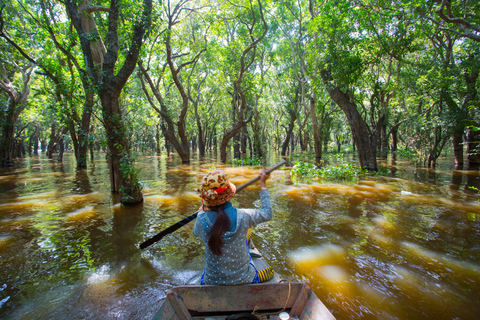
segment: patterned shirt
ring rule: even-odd
[[[197,217],[193,230],[193,234],[203,240],[205,247],[205,271],[204,280],[206,285],[221,285],[244,284],[251,283],[255,275],[254,267],[250,263],[249,253],[246,244],[246,235],[249,228],[260,223],[271,220],[272,216],[272,206],[269,191],[265,189],[260,191],[261,209],[237,209],[232,206],[230,202],[227,202],[223,210],[231,220],[230,228],[223,236],[224,243],[221,256],[215,256],[208,247],[208,242],[209,238],[208,233],[213,225],[217,216],[217,212],[213,211],[204,212],[200,211]]]

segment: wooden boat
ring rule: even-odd
[[[280,278],[276,273],[272,280],[264,283],[230,286],[185,286],[175,287],[169,290],[160,308],[154,316],[154,320],[247,320],[251,319],[268,320],[278,320],[278,314],[282,311],[288,312],[292,320],[310,320],[335,319],[331,313],[306,284],[297,282],[293,283],[280,282]],[[268,265],[250,240],[249,250],[256,266],[259,271]]]
[[[309,320],[336,319],[305,283],[296,283],[277,283],[255,284],[232,286],[190,286],[176,287],[169,290],[160,310],[155,314],[154,319],[171,320],[226,320],[254,319],[251,315],[254,311],[258,319],[276,320],[281,310],[289,313],[291,319]]]

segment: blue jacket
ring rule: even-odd
[[[230,202],[227,202],[224,208],[224,212],[229,216],[231,222],[230,228],[223,236],[224,243],[221,256],[215,256],[208,247],[208,234],[215,221],[217,213],[213,211],[206,212],[200,211],[197,217],[193,230],[193,234],[202,239],[205,246],[205,273],[204,280],[206,285],[221,285],[244,284],[251,283],[255,275],[255,271],[253,267],[250,263],[249,253],[246,244],[246,235],[249,228],[260,223],[271,220],[272,216],[272,207],[269,190],[260,190],[261,209],[237,209],[232,206]]]

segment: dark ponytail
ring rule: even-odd
[[[223,204],[218,206],[210,207],[209,206],[210,210],[217,212],[217,217],[211,229],[208,233],[209,238],[208,245],[210,249],[214,255],[218,256],[222,255],[222,248],[224,244],[223,238],[222,238],[225,233],[230,227],[230,220],[226,214],[223,210],[225,204]]]

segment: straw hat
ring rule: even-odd
[[[235,195],[236,189],[235,185],[229,182],[225,172],[220,170],[217,170],[210,172],[203,177],[201,181],[200,190],[199,188],[200,195],[204,204],[211,207],[220,205],[225,203],[229,201]]]

